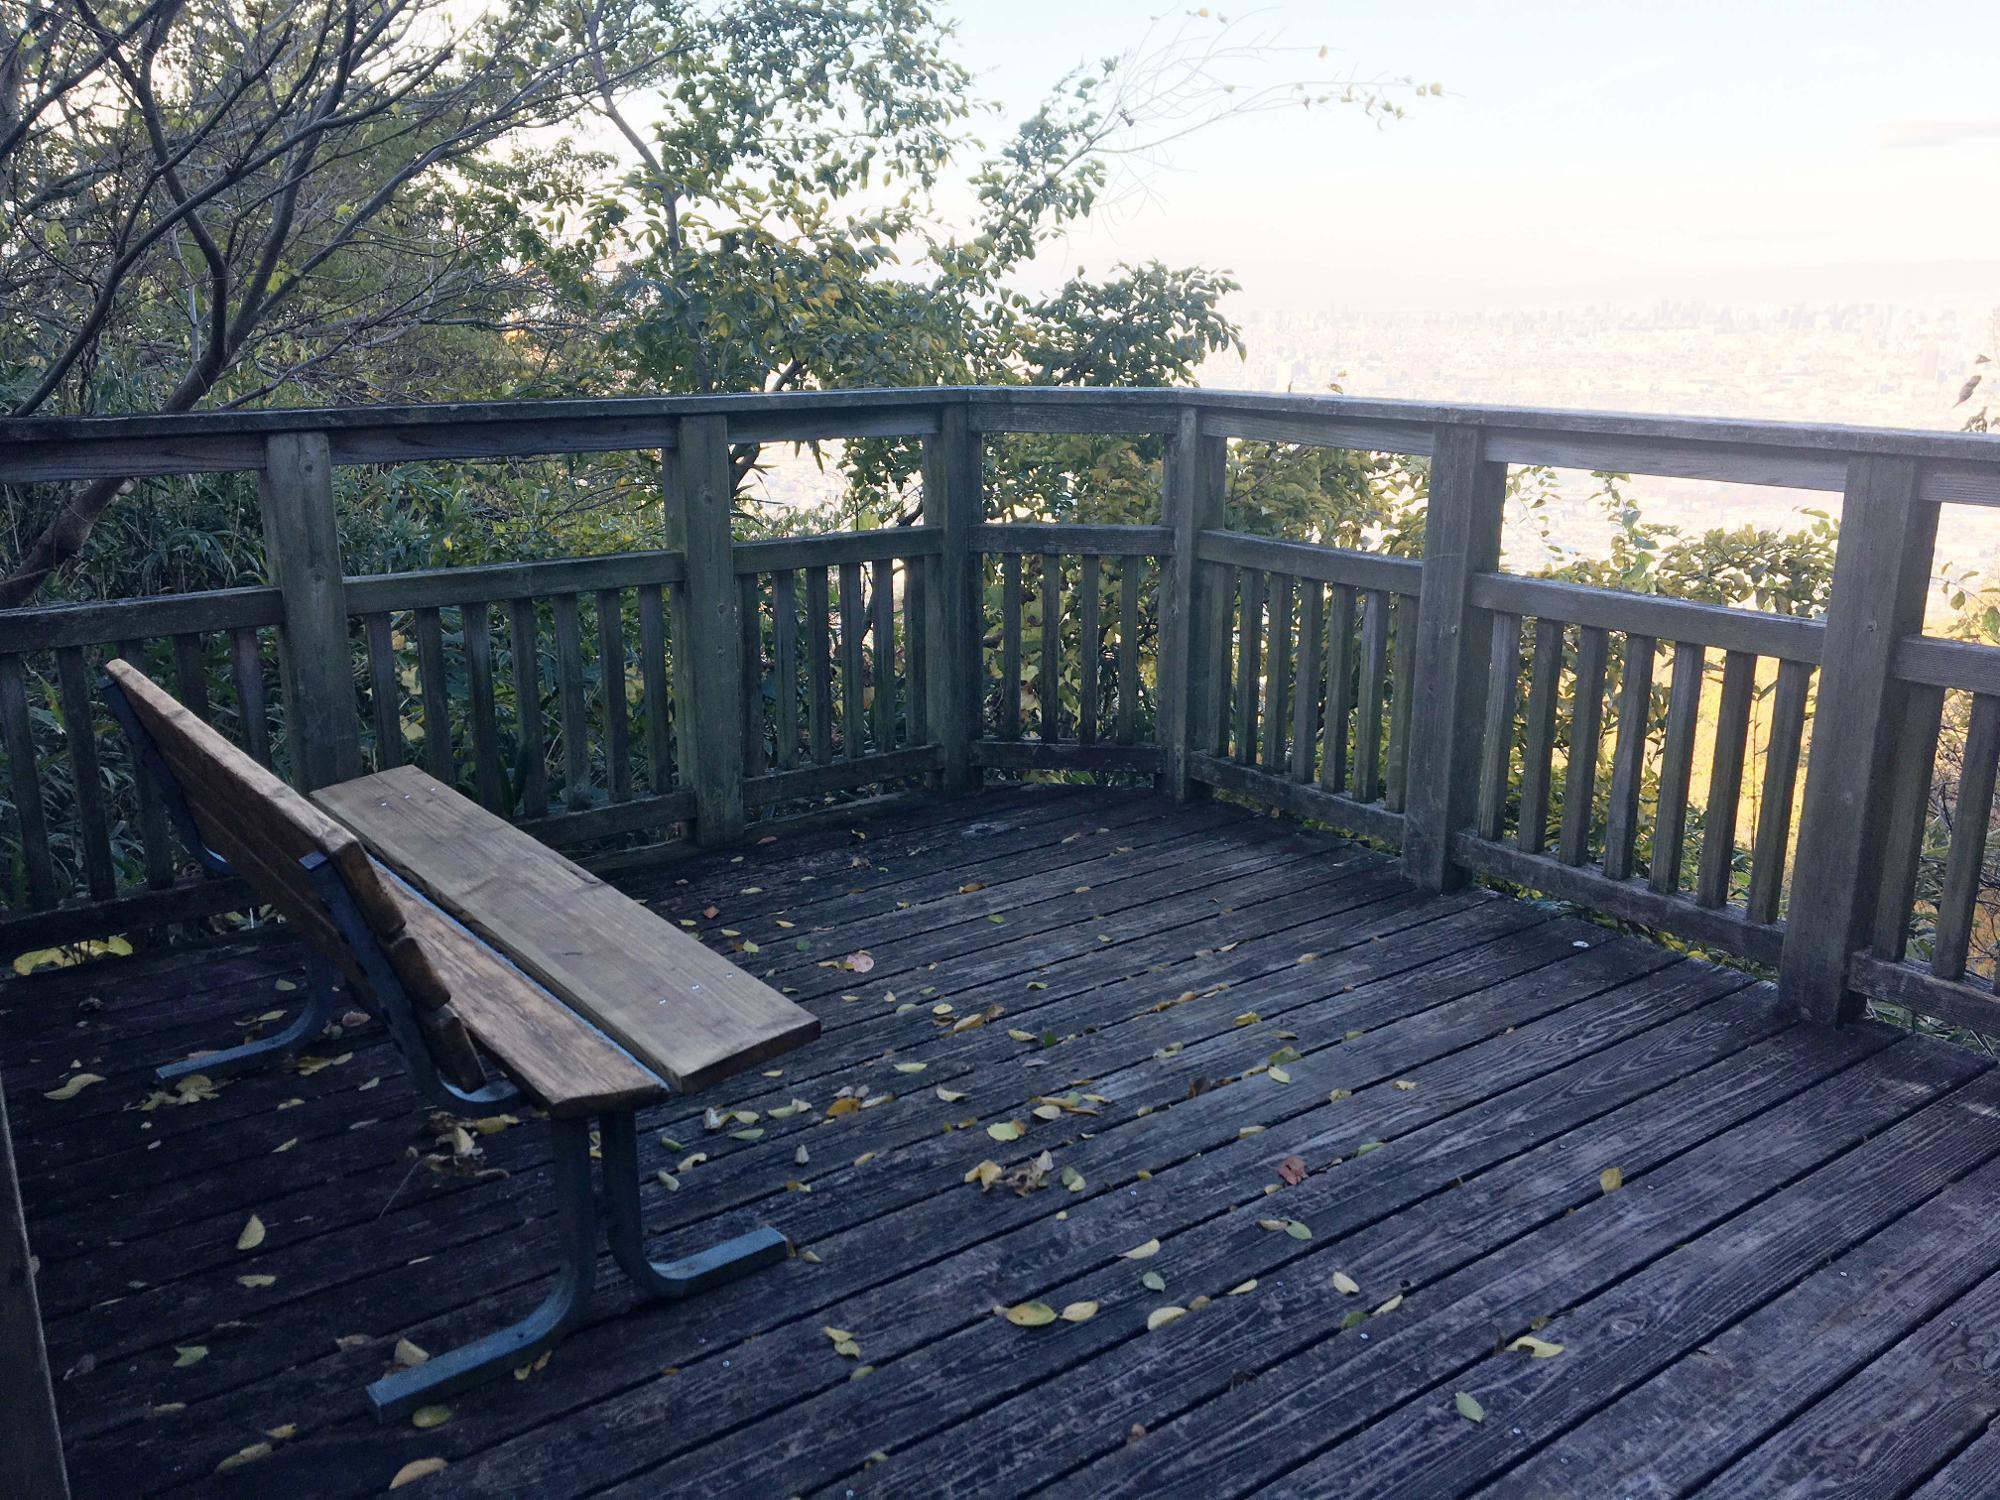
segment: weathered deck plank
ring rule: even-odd
[[[1215,801],[1179,808],[1145,793],[1010,788],[634,872],[625,888],[815,1011],[825,1035],[775,1067],[646,1116],[647,1169],[708,1157],[642,1194],[648,1223],[669,1251],[766,1219],[815,1254],[679,1306],[637,1306],[617,1279],[542,1374],[460,1399],[441,1428],[378,1429],[357,1395],[400,1336],[436,1350],[491,1326],[538,1295],[551,1231],[547,1143],[530,1121],[480,1141],[504,1181],[433,1176],[405,1158],[431,1140],[387,1043],[372,1024],[312,1049],[342,1064],[229,1081],[212,1101],[140,1111],[154,1061],[228,1043],[296,1001],[298,950],[283,938],[18,982],[0,992],[0,1030],[73,1476],[81,1493],[374,1494],[412,1457],[448,1459],[439,1493],[493,1495],[1170,1493],[1592,1494],[1769,1491],[1830,1455],[1848,1489],[1982,1494],[1995,1463],[1980,1363],[2000,1286],[2000,1078],[1968,1055],[1871,1027],[1833,1034],[1780,1014],[1768,986],[1491,892],[1416,893],[1384,855]],[[983,1194],[960,1179],[982,1157],[1012,1164],[1045,1149],[1083,1185]],[[1027,1298],[1098,1303],[1089,1322],[1016,1329],[992,1310]],[[1493,1347],[1543,1315],[1563,1355],[1533,1362]],[[755,1140],[703,1126],[707,1106],[756,1113]],[[823,1325],[855,1331],[872,1375],[832,1353]],[[887,1103],[829,1119],[835,1090],[864,1086]],[[1076,1090],[1094,1113],[1035,1119],[1039,1100]],[[78,1068],[107,1079],[67,1101],[43,1096]],[[216,1464],[258,1441],[274,1451],[226,1476]],[[1486,1424],[1455,1415],[1455,1389],[1481,1397]],[[250,1213],[267,1227],[254,1252],[234,1249]],[[1258,1227],[1266,1216],[1309,1224],[1310,1240]],[[1213,1300],[1153,1333],[1151,1312]],[[1027,1135],[1006,1146],[982,1128],[1012,1118]],[[1281,1186],[1276,1164],[1296,1154],[1308,1175]],[[1120,1255],[1150,1237],[1163,1249],[1141,1264]]]

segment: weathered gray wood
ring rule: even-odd
[[[1950,640],[1913,634],[1897,642],[1891,669],[1897,677],[1912,683],[1995,694],[2000,694],[2000,648],[1976,642]]]
[[[1226,754],[1230,702],[1228,689],[1232,646],[1232,625],[1238,586],[1235,567],[1218,564],[1202,564],[1205,574],[1197,603],[1200,619],[1201,676],[1195,685],[1200,694],[1190,711],[1194,715],[1193,742],[1198,750],[1213,755]]]
[[[832,679],[829,584],[827,570],[821,566],[806,570],[806,605],[809,675],[808,726],[811,758],[815,764],[824,765],[832,761]]]
[[[1280,809],[1295,816],[1321,821],[1341,830],[1393,844],[1401,841],[1404,818],[1376,804],[1365,804],[1315,785],[1295,783],[1282,775],[1274,775],[1256,767],[1209,755],[1198,755],[1192,758],[1193,773],[1211,784]]]
[[[1119,636],[1117,654],[1117,704],[1114,736],[1120,744],[1131,744],[1136,741],[1138,707],[1141,689],[1139,657],[1139,646],[1142,623],[1140,617],[1140,589],[1144,568],[1142,559],[1128,557],[1120,564],[1119,595]],[[1212,615],[1213,610],[1208,601],[1202,601],[1201,606]]]
[[[887,561],[878,561],[870,567],[871,663],[873,686],[871,705],[872,748],[877,753],[885,753],[895,748],[898,692],[894,630],[894,598],[893,565]]]
[[[1389,719],[1384,803],[1392,811],[1403,811],[1407,796],[1409,737],[1415,700],[1419,691],[1415,669],[1417,599],[1406,594],[1394,597]]]
[[[1349,785],[1349,723],[1354,701],[1354,588],[1338,582],[1330,588],[1326,632],[1326,687],[1322,737],[1321,790],[1339,794]]]
[[[1246,570],[1241,574],[1235,721],[1233,737],[1236,759],[1246,766],[1255,764],[1257,754],[1264,623],[1265,596],[1269,581],[1267,574],[1254,570]]]
[[[269,729],[261,649],[257,628],[245,626],[231,630],[229,645],[232,678],[240,721],[247,749],[258,762],[268,767],[270,763]]]
[[[1543,619],[1536,621],[1529,694],[1526,708],[1522,779],[1516,844],[1524,853],[1538,853],[1546,846],[1560,682],[1564,664],[1565,628],[1559,620]]]
[[[982,444],[969,426],[964,405],[949,405],[940,414],[937,434],[923,441],[922,530],[939,532],[936,569],[927,583],[924,633],[929,653],[926,716],[931,734],[941,746],[944,758],[939,787],[949,795],[968,791],[977,781],[968,746],[978,734],[985,680],[982,649],[984,613],[980,555],[971,537],[982,518]]]
[[[198,717],[213,722],[208,682],[205,644],[201,635],[192,632],[173,636],[171,644],[178,695],[185,706]]]
[[[44,605],[0,612],[0,654],[49,650],[68,645],[99,645],[127,639],[151,639],[166,635],[277,625],[283,621],[282,597],[276,588],[256,587],[209,591],[193,594]]]
[[[686,583],[676,591],[673,621],[677,741],[681,755],[682,784],[696,799],[695,841],[708,847],[738,838],[746,821],[741,777],[743,722],[740,650],[731,530],[734,478],[724,417],[702,416],[682,420],[675,447],[664,459],[666,536],[670,546],[684,553]]]
[[[38,909],[52,906],[58,898],[49,850],[46,820],[40,786],[38,750],[35,745],[27,696],[25,667],[19,655],[0,654],[0,732],[8,757],[11,788],[19,827],[30,904]]]
[[[927,596],[935,563],[933,558],[910,556],[903,561],[903,647],[906,724],[909,744],[916,746],[932,743],[929,725],[930,674]]]
[[[840,671],[842,695],[842,745],[844,757],[851,762],[865,753],[864,660],[865,613],[862,596],[862,575],[859,563],[844,563],[838,568],[840,621]]]
[[[973,528],[972,541],[976,549],[989,554],[1011,552],[1045,556],[1053,554],[1104,557],[1140,557],[1163,556],[1171,550],[1174,538],[1168,526],[1100,525],[1081,523],[1051,523],[987,522]]]
[[[352,615],[420,608],[436,608],[480,602],[509,603],[519,599],[679,582],[684,574],[679,552],[638,550],[601,556],[484,565],[351,577],[346,580],[347,604]]]
[[[1001,736],[1009,738],[1019,737],[1022,728],[1021,677],[1022,562],[1019,554],[1007,553],[1001,559],[1002,594],[1001,615],[1000,711],[998,730]]]
[[[1313,781],[1317,738],[1322,708],[1321,695],[1323,679],[1323,639],[1325,624],[1325,589],[1317,580],[1300,580],[1303,607],[1299,627],[1299,647],[1293,685],[1293,711],[1290,773],[1293,780],[1304,784]]]
[[[399,678],[392,618],[386,614],[371,614],[364,617],[363,625],[368,661],[375,770],[390,769],[404,762]]]
[[[159,890],[170,887],[175,881],[177,836],[169,828],[160,790],[153,776],[143,773],[135,764],[134,779],[139,807],[139,823],[149,889]],[[120,644],[117,654],[120,659],[145,671],[145,648],[139,641]],[[261,691],[261,675],[257,686]]]
[[[762,539],[737,543],[735,550],[735,569],[738,574],[768,574],[811,567],[831,567],[843,563],[886,562],[905,557],[941,555],[944,539],[934,530],[922,526],[910,527],[896,526],[859,531]]]
[[[280,433],[267,438],[259,491],[268,578],[282,595],[283,618],[279,636],[279,659],[286,706],[285,725],[294,783],[306,791],[361,775],[359,716],[353,689],[347,631],[347,608],[332,487],[332,458],[324,433]]]
[[[741,698],[744,713],[743,774],[752,778],[765,770],[766,727],[767,717],[764,701],[761,614],[761,580],[758,575],[739,573],[736,580],[739,594],[737,615],[740,632]]]
[[[1473,581],[1472,600],[1481,607],[1617,631],[1637,631],[1660,638],[1698,642],[1706,646],[1816,664],[1820,659],[1825,628],[1820,622],[1798,617],[1512,575],[1486,574]]]
[[[1617,715],[1617,736],[1607,814],[1603,868],[1607,878],[1624,881],[1633,874],[1644,765],[1650,733],[1651,691],[1657,642],[1650,635],[1627,634],[1623,652]]]
[[[641,640],[641,670],[644,695],[648,762],[651,792],[658,795],[673,789],[672,737],[669,704],[665,610],[658,585],[641,585],[636,591]]]
[[[543,684],[538,636],[539,624],[536,602],[530,598],[517,598],[509,602],[511,671],[515,691],[519,810],[525,818],[540,818],[548,813],[546,752],[543,728]]]
[[[108,815],[97,753],[93,695],[83,647],[64,647],[56,652],[58,691],[73,778],[86,885],[92,898],[103,901],[116,894],[116,874],[109,841]]]
[[[1482,726],[1478,800],[1475,817],[1475,830],[1482,839],[1493,840],[1501,838],[1510,791],[1520,657],[1521,621],[1517,615],[1502,613],[1494,617],[1490,654],[1484,720]]]
[[[1808,769],[1798,841],[1797,863],[1814,874],[1792,894],[1780,982],[1781,995],[1798,1011],[1821,1020],[1853,1019],[1862,1009],[1845,984],[1849,955],[1865,941],[1883,868],[1890,807],[1894,798],[1893,756],[1909,693],[1890,671],[1899,639],[1921,629],[1935,543],[1937,507],[1918,496],[1916,464],[1908,459],[1863,457],[1850,461],[1817,699],[1817,723],[1839,725],[1838,735],[1818,735]]]
[[[500,757],[494,684],[490,605],[475,603],[461,606],[461,633],[467,677],[467,718],[472,748],[474,788],[479,801],[488,809],[503,815],[509,811],[505,772]]]
[[[1655,892],[1670,896],[1680,885],[1688,803],[1703,681],[1705,673],[1705,650],[1698,643],[1682,641],[1675,644],[1661,762],[1657,783],[1656,815],[1648,869],[1649,884]]]
[[[1292,645],[1294,582],[1288,574],[1273,577],[1270,610],[1270,627],[1265,678],[1263,770],[1275,774],[1285,768],[1286,736],[1291,714],[1289,698],[1293,668]]]
[[[630,709],[626,689],[626,659],[621,590],[604,588],[596,592],[595,605],[599,654],[599,675],[605,722],[604,748],[608,797],[613,803],[629,800],[632,794],[630,743]]]
[[[1879,958],[1900,962],[1905,955],[1930,803],[1945,692],[1943,688],[1915,683],[1909,688],[1893,761],[1893,782],[1884,840],[1883,873],[1879,883],[1873,926],[1872,951]]]
[[[782,771],[794,769],[797,763],[799,686],[797,672],[797,613],[795,572],[783,569],[772,579],[772,601],[774,624],[774,671],[777,708],[776,765]]]
[[[1421,586],[1421,565],[1417,560],[1234,532],[1210,529],[1198,536],[1198,555],[1205,561],[1221,562],[1356,588],[1417,596]]]
[[[1362,614],[1357,705],[1354,728],[1353,794],[1360,800],[1372,802],[1383,797],[1383,756],[1384,722],[1388,681],[1388,641],[1390,630],[1390,595],[1373,589],[1365,595]]]
[[[556,594],[549,601],[553,629],[562,747],[565,805],[574,813],[592,805],[587,703],[578,604],[575,594]]]
[[[425,767],[432,776],[450,786],[456,783],[455,759],[451,726],[449,686],[440,613],[435,607],[418,609],[413,618],[417,640],[423,722]]]
[[[1932,973],[1941,979],[1958,980],[1965,976],[1968,950],[1979,917],[1977,902],[1985,881],[1984,866],[1996,774],[2000,761],[2000,699],[1981,694],[1974,696],[1962,754],[1955,801],[1950,817],[1950,839],[1941,892],[1938,897],[1936,927],[1931,964]]]
[[[1559,855],[1566,864],[1579,865],[1589,857],[1602,733],[1603,707],[1608,660],[1608,635],[1603,630],[1588,626],[1580,628],[1574,680],[1573,710],[1559,840]]]
[[[856,759],[760,775],[746,783],[746,799],[753,808],[793,799],[810,798],[877,782],[894,780],[936,771],[940,764],[940,753],[936,746],[917,746],[877,753],[869,753]]]
[[[1095,772],[1116,770],[1158,774],[1163,760],[1157,746],[1106,744],[1084,746],[1071,742],[1048,743],[1036,740],[979,739],[973,743],[972,756],[977,766],[1009,770],[1060,770]]]
[[[1225,501],[1227,457],[1225,440],[1202,436],[1198,411],[1185,407],[1175,415],[1163,462],[1162,520],[1173,538],[1157,587],[1159,629],[1156,662],[1156,739],[1163,752],[1162,790],[1180,801],[1197,794],[1187,761],[1200,737],[1195,727],[1212,718],[1211,706],[1228,688],[1211,673],[1216,657],[1201,633],[1212,613],[1202,595],[1206,578],[1199,564],[1200,533],[1222,527]]]
[[[1729,897],[1736,851],[1736,830],[1746,756],[1749,721],[1754,691],[1756,659],[1747,653],[1726,653],[1714,738],[1714,749],[1704,821],[1702,846],[1694,895],[1699,904],[1713,908],[1725,904]]]
[[[2000,998],[1988,989],[1960,981],[1942,979],[1910,964],[1881,958],[1869,951],[1853,955],[1848,981],[1857,993],[1869,999],[1905,1008],[1914,1014],[1928,1016],[1983,1036],[2000,1035]]]
[[[1789,659],[1780,663],[1774,698],[1753,848],[1751,878],[1746,909],[1753,921],[1777,922],[1781,905],[1812,667]]]
[[[1098,554],[1082,555],[1079,566],[1079,702],[1077,720],[1077,741],[1083,744],[1096,743],[1099,712],[1099,682],[1101,667],[1101,633],[1100,626],[1101,560]]]
[[[0,1494],[31,1500],[67,1500],[69,1489],[37,1294],[35,1263],[31,1256],[4,1091],[0,1087],[0,1388],[7,1396],[0,1404]]]
[[[1453,835],[1471,824],[1475,812],[1480,731],[1484,720],[1485,677],[1490,665],[1491,616],[1471,605],[1469,591],[1473,576],[1498,568],[1506,468],[1484,454],[1479,431],[1440,425],[1434,437],[1418,627],[1416,678],[1427,685],[1412,718],[1408,803],[1404,829],[1404,865],[1409,877],[1427,889],[1443,889],[1463,880],[1453,863]]]

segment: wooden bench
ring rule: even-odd
[[[420,1092],[442,1108],[487,1111],[517,1101],[547,1112],[552,1132],[561,1259],[555,1288],[534,1312],[508,1328],[371,1384],[367,1397],[383,1421],[534,1360],[580,1319],[595,1280],[599,1235],[591,1166],[593,1119],[603,1166],[606,1238],[621,1269],[651,1295],[683,1297],[786,1257],[789,1244],[775,1230],[760,1227],[693,1256],[662,1264],[646,1257],[640,1222],[636,1110],[746,1070],[817,1036],[816,1018],[651,912],[422,773],[405,768],[326,788],[309,801],[234,746],[130,664],[112,660],[101,688],[185,841],[207,873],[239,875],[308,942],[310,976],[303,1013],[277,1036],[163,1066],[161,1077],[235,1072],[312,1042],[335,1012],[337,986],[385,1023]]]

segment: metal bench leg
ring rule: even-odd
[[[250,1043],[161,1065],[154,1072],[160,1082],[173,1083],[192,1074],[226,1077],[252,1070],[270,1058],[288,1056],[317,1038],[334,1018],[336,972],[330,964],[315,953],[308,956],[306,989],[302,1011],[292,1024],[272,1035]]]
[[[654,1262],[646,1255],[639,1203],[636,1123],[630,1111],[601,1119],[601,1142],[609,1239],[614,1256],[630,1280],[650,1295],[677,1298],[688,1296],[734,1280],[757,1269],[785,1260],[791,1251],[788,1240],[773,1228],[759,1227],[689,1256],[669,1262]]]
[[[556,1284],[537,1310],[510,1326],[415,1367],[379,1379],[366,1388],[369,1401],[379,1421],[397,1420],[420,1407],[529,1363],[560,1340],[580,1320],[595,1281],[598,1240],[592,1189],[588,1119],[579,1118],[552,1121],[561,1261]]]

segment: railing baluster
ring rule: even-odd
[[[455,783],[456,776],[450,716],[448,682],[440,613],[435,607],[416,610],[415,627],[418,645],[420,686],[423,716],[425,767],[429,774],[448,785]]]
[[[1742,783],[1757,659],[1746,652],[1726,652],[1717,719],[1708,798],[1705,811],[1702,848],[1694,895],[1698,904],[1717,908],[1727,903],[1736,850],[1735,835]]]
[[[1558,856],[1567,864],[1580,865],[1588,858],[1593,819],[1608,658],[1608,634],[1600,628],[1584,626],[1579,629],[1569,754],[1565,780]]]
[[[199,718],[209,722],[213,718],[211,707],[203,637],[195,633],[183,633],[173,637],[171,642],[174,661],[178,696],[183,705]]]
[[[888,560],[877,560],[870,568],[873,695],[871,702],[871,732],[873,753],[886,753],[896,747],[897,691],[895,666],[893,566]]]
[[[741,674],[740,694],[744,717],[743,746],[743,774],[752,777],[763,774],[766,762],[766,714],[763,689],[763,663],[761,617],[761,585],[758,575],[747,573],[737,576],[738,602],[737,617],[740,634],[739,659]]]
[[[375,746],[375,770],[380,771],[394,768],[404,763],[401,721],[400,694],[392,618],[386,612],[365,616],[364,625],[370,680],[370,704]]]
[[[1525,722],[1523,769],[1516,837],[1517,846],[1526,853],[1539,853],[1546,847],[1560,681],[1563,670],[1566,626],[1560,621],[1544,618],[1537,620]]]
[[[1038,591],[1040,621],[1040,662],[1038,671],[1039,737],[1045,743],[1055,743],[1061,739],[1061,675],[1062,575],[1060,556],[1046,552],[1041,558]]]
[[[1019,738],[1022,726],[1021,644],[1022,630],[1022,564],[1019,554],[1005,554],[1001,560],[1002,593],[1001,612],[1001,639],[1000,734],[1007,738]]]
[[[797,674],[797,622],[795,573],[784,569],[774,576],[772,598],[774,625],[774,681],[777,710],[776,764],[781,771],[794,769],[797,763],[799,686]]]
[[[1288,575],[1274,575],[1270,598],[1270,634],[1266,654],[1263,763],[1266,771],[1277,774],[1284,769],[1287,731],[1290,719],[1289,695],[1292,670],[1292,619],[1295,581]]]
[[[1649,882],[1653,890],[1666,896],[1675,893],[1680,885],[1687,812],[1702,687],[1705,674],[1705,650],[1698,644],[1684,641],[1675,643],[1667,717],[1657,789],[1657,806],[1649,860]]]
[[[824,766],[832,763],[832,729],[833,705],[828,572],[825,567],[811,567],[806,572],[806,604],[810,691],[808,706],[810,753],[814,764]]]
[[[460,611],[467,684],[467,719],[472,748],[474,785],[479,800],[490,809],[503,814],[509,810],[505,776],[500,757],[494,687],[490,605],[484,603],[462,604]]]
[[[1308,783],[1313,779],[1315,754],[1321,709],[1320,697],[1323,674],[1323,637],[1325,621],[1324,588],[1317,580],[1299,579],[1302,608],[1299,625],[1299,645],[1293,683],[1293,709],[1290,775],[1295,782]]]
[[[1650,729],[1651,689],[1656,643],[1652,637],[1628,633],[1623,653],[1617,715],[1617,734],[1606,826],[1603,871],[1609,879],[1624,881],[1632,875],[1639,816],[1644,764]]]
[[[147,870],[147,886],[157,889],[171,886],[175,877],[175,836],[168,826],[165,810],[155,779],[140,767],[128,744],[123,749],[131,768],[137,793],[142,848]],[[120,644],[117,651],[119,657],[142,671],[146,669],[143,642],[127,641]]]
[[[1359,692],[1355,729],[1354,797],[1361,802],[1375,802],[1382,794],[1382,720],[1387,681],[1387,655],[1389,624],[1389,596],[1381,590],[1369,590],[1365,597],[1362,625]]]
[[[641,672],[645,703],[650,790],[655,796],[668,792],[674,784],[672,738],[667,667],[667,644],[664,607],[659,586],[648,584],[636,590],[641,640]]]
[[[1385,805],[1392,812],[1403,812],[1406,803],[1410,730],[1414,714],[1414,692],[1418,601],[1407,594],[1394,597],[1390,679],[1390,714],[1387,754]]]
[[[919,746],[932,743],[929,725],[929,641],[927,592],[931,585],[932,559],[913,557],[903,561],[903,670],[907,690],[904,710],[908,745]]]
[[[261,764],[269,768],[271,763],[267,704],[262,656],[258,633],[255,627],[237,627],[230,632],[229,647],[233,685],[246,749]]]
[[[1349,720],[1354,698],[1354,662],[1353,643],[1355,592],[1349,585],[1335,584],[1330,588],[1326,649],[1327,675],[1320,784],[1324,790],[1340,794],[1348,785]]]
[[[1518,676],[1520,669],[1521,617],[1499,613],[1494,620],[1481,739],[1481,756],[1475,830],[1482,839],[1497,840],[1502,836],[1510,786]]]
[[[1136,743],[1138,706],[1140,694],[1139,640],[1142,627],[1140,616],[1140,588],[1143,575],[1143,559],[1129,555],[1120,560],[1117,672],[1117,702],[1115,737],[1120,744]],[[1226,633],[1218,632],[1222,637],[1220,649],[1226,651]],[[1208,747],[1195,730],[1198,745]]]
[[[2000,699],[1976,693],[1964,744],[1944,876],[1939,897],[1931,970],[1937,977],[1954,981],[1963,977],[1977,913],[1997,769],[2000,765]]]
[[[87,887],[92,898],[106,901],[116,894],[116,876],[109,839],[109,827],[98,758],[90,675],[82,647],[65,647],[56,652],[59,695],[71,764]]]
[[[563,747],[564,803],[572,812],[586,809],[592,804],[587,710],[578,601],[574,593],[560,593],[549,598],[556,651],[557,682]]]
[[[1876,957],[1899,962],[1905,957],[1934,776],[1945,689],[1931,685],[1911,685],[1893,759],[1895,782],[1888,801],[1883,848],[1884,867],[1872,923],[1872,950]]]
[[[1236,759],[1243,765],[1254,765],[1256,758],[1258,739],[1265,596],[1269,577],[1259,570],[1244,570],[1241,580],[1241,618],[1239,636],[1237,696]]]
[[[535,599],[522,596],[510,601],[510,654],[515,691],[517,755],[520,784],[519,802],[522,813],[531,819],[545,816],[548,811],[547,767],[543,724],[543,690],[538,633],[538,612]]]
[[[1230,671],[1235,603],[1238,589],[1237,570],[1227,565],[1217,564],[1197,603],[1203,614],[1201,645],[1208,658],[1205,672],[1201,674],[1201,692],[1192,711],[1200,717],[1193,728],[1196,749],[1221,757],[1227,755],[1231,704]]]
[[[50,850],[23,660],[16,654],[0,655],[0,734],[8,754],[11,784],[17,816],[30,905],[41,910],[52,906],[58,901]]]
[[[629,705],[627,697],[622,591],[606,587],[596,592],[595,605],[599,652],[599,675],[604,707],[606,780],[610,802],[630,801],[632,793]]]
[[[1101,661],[1100,612],[1100,559],[1096,553],[1086,553],[1080,558],[1079,595],[1079,702],[1077,720],[1077,741],[1087,745],[1096,743],[1099,706],[1099,680]]]
[[[860,563],[848,562],[839,565],[841,682],[842,686],[842,745],[844,757],[849,761],[859,759],[864,750],[864,616]]]
[[[1779,664],[1753,848],[1751,878],[1745,910],[1753,922],[1775,922],[1779,917],[1812,668],[1808,664],[1784,658]]]

